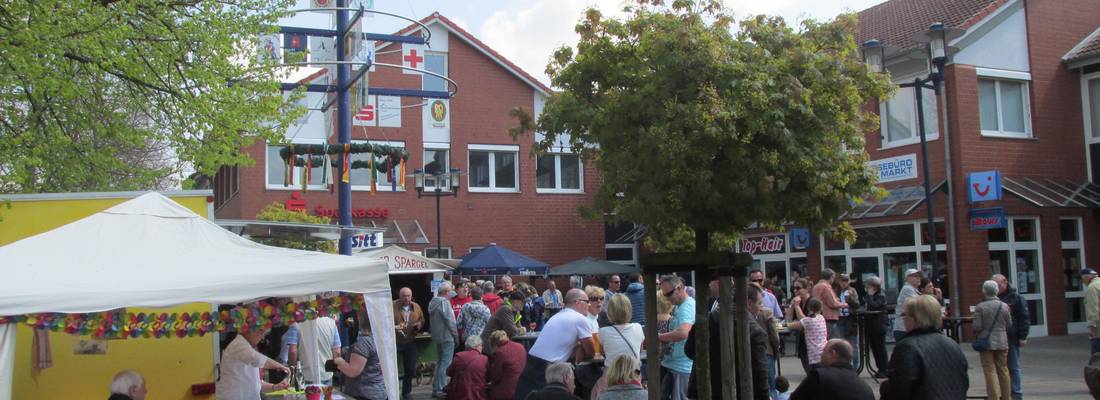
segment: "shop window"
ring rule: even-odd
[[[1039,293],[1039,283],[1041,271],[1038,268],[1038,250],[1016,250],[1017,289],[1021,294],[1034,293]]]
[[[1062,242],[1073,242],[1079,240],[1079,231],[1078,220],[1074,219],[1062,219],[1060,222],[1060,236]]]
[[[1029,310],[1030,322],[1031,326],[1036,326],[1045,324],[1043,301],[1041,300],[1028,300],[1027,302]]]
[[[946,230],[943,222],[935,222],[936,237],[937,237],[936,244],[942,245],[946,243]],[[931,234],[928,230],[928,226],[927,222],[921,222],[919,224],[921,235],[921,244],[926,246],[928,245]]]
[[[1087,81],[1087,91],[1088,105],[1086,118],[1089,122],[1090,130],[1090,137],[1094,139],[1100,139],[1100,77],[1092,78]]]
[[[901,289],[906,283],[905,271],[909,269],[917,267],[917,258],[916,253],[889,253],[883,255],[884,270],[886,276],[884,277],[885,285],[884,292],[888,299],[895,299]]]
[[[546,154],[538,157],[536,169],[536,187],[538,193],[582,193],[583,168],[578,154]]]
[[[831,237],[828,232],[823,235],[824,249],[828,251],[833,250],[844,250],[844,246],[845,244],[844,240]]]
[[[468,159],[469,170],[468,177],[469,181],[468,190],[472,192],[518,192],[518,146],[506,145],[470,145]]]
[[[849,272],[847,267],[846,256],[842,255],[836,256],[824,256],[824,263],[825,267],[829,268],[836,272]]]
[[[425,188],[443,187],[443,191],[450,191],[449,179],[450,163],[450,152],[446,144],[436,145],[426,143],[424,153]],[[434,175],[439,174],[438,178]]]
[[[893,98],[883,103],[881,107],[883,147],[890,147],[911,144],[919,142],[920,135],[917,114],[916,96],[913,88],[898,88]],[[937,104],[935,95],[927,91],[922,97],[922,102],[926,133],[926,138],[930,140],[938,137],[938,127]]]
[[[1032,242],[1036,241],[1036,237],[1035,220],[1031,219],[1014,219],[1012,226],[1013,240],[1016,242]]]
[[[1062,264],[1064,279],[1065,291],[1070,292],[1084,291],[1084,286],[1079,274],[1082,265],[1081,260],[1081,249],[1062,249]]]
[[[1017,137],[1026,138],[1031,136],[1028,85],[1026,81],[985,78],[978,78],[980,117],[980,122],[982,134],[988,136]]]
[[[878,257],[852,257],[852,268],[850,276],[852,280],[852,284],[862,296],[866,294],[866,288],[865,283],[870,277],[879,275],[879,262]],[[888,301],[893,299],[888,297]]]
[[[1067,298],[1067,314],[1068,322],[1072,323],[1077,322],[1085,322],[1086,318],[1084,306],[1082,298]]]
[[[395,186],[394,183],[399,183],[399,167],[394,165],[376,165],[375,172],[375,182],[374,189],[378,191],[393,191]],[[349,171],[352,191],[367,191],[371,190],[371,182],[370,180],[371,172],[370,168],[354,168]],[[374,154],[368,153],[361,153],[357,154],[351,154],[349,157],[352,163],[356,161],[369,162]],[[370,141],[371,144],[403,148],[405,147],[404,142],[390,141]],[[405,190],[404,186],[396,185],[398,191]],[[364,143],[367,141],[351,141],[354,143]],[[375,158],[376,163],[379,159]]]
[[[424,69],[431,72],[439,74],[443,76],[447,76],[447,58],[444,53],[426,52],[424,62]],[[428,74],[423,74],[423,90],[434,91],[447,91],[448,87],[447,80]]]
[[[876,227],[860,228],[856,229],[857,239],[850,247],[853,249],[896,247],[914,246],[915,240],[913,227],[912,223],[911,224],[896,225]]]
[[[286,164],[280,156],[280,152],[287,145],[280,145],[268,144],[266,154],[266,185],[268,189],[276,189],[301,190],[302,180],[305,175],[304,169],[300,167],[293,167],[291,172],[293,176],[293,185],[283,185],[286,181]],[[327,189],[327,185],[322,185],[322,178],[323,176],[321,168],[313,168],[311,172],[307,188],[311,190],[323,190]],[[322,143],[296,143],[295,146],[304,146],[308,144],[314,144],[319,145]],[[331,176],[328,182],[332,182]]]
[[[1008,240],[1007,229],[1003,228],[998,228],[996,229],[991,229],[987,231],[988,242],[993,243],[1007,242]]]
[[[947,259],[948,257],[947,251],[942,250],[937,251],[936,273],[938,280],[934,282],[935,286],[940,288],[945,294],[948,293],[949,285],[949,279],[947,279],[948,269],[947,267],[948,263]],[[926,251],[921,253],[921,258],[922,270],[927,277],[931,278],[932,265],[930,252]]]
[[[1009,261],[1009,251],[990,251],[990,263],[991,275],[1001,274],[1007,277],[1011,276]]]
[[[436,247],[430,247],[425,249],[424,253],[426,258],[441,259],[448,259],[452,258],[451,253],[451,247],[442,247],[441,249]]]
[[[622,262],[634,262],[634,253],[632,245],[605,245],[605,256],[607,261]]]

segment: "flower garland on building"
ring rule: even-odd
[[[312,168],[322,168],[322,185],[331,184],[328,180],[330,167],[339,171],[340,181],[350,184],[350,169],[370,169],[370,185],[373,189],[376,185],[376,172],[386,173],[397,180],[391,179],[393,185],[405,185],[405,163],[410,155],[404,148],[366,143],[357,143],[338,145],[325,144],[317,145],[300,145],[291,144],[281,149],[279,153],[285,164],[284,186],[295,186],[293,168],[302,168],[301,184],[304,192],[312,178]],[[370,154],[369,160],[350,160],[351,154]]]
[[[241,307],[214,313],[210,312],[174,313],[138,313],[109,311],[105,312],[72,314],[44,313],[0,317],[0,325],[8,323],[22,323],[35,328],[105,339],[186,337],[201,336],[214,332],[246,332],[256,329],[269,329],[274,326],[281,326],[325,316],[335,317],[342,313],[364,305],[362,296],[357,294],[342,294],[331,298],[314,299],[306,302],[288,303],[282,307],[277,307],[274,303],[264,300]]]

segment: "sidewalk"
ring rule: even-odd
[[[1088,399],[1089,395],[1083,379],[1083,367],[1088,361],[1088,338],[1084,335],[1073,335],[1069,336],[1033,338],[1021,351],[1021,359],[1023,379],[1023,391],[1025,399]],[[978,355],[967,343],[962,343],[963,351],[968,360],[970,384],[969,396],[982,396],[986,393],[983,375]],[[793,347],[788,345],[788,356],[781,359],[781,368],[791,383],[792,391],[805,376],[798,359],[792,355]],[[430,383],[426,382],[414,387],[412,399],[421,400],[431,400]],[[878,385],[864,372],[862,376],[878,396]]]
[[[1021,349],[1021,359],[1023,383],[1022,388],[1025,399],[1086,399],[1090,397],[1083,379],[1083,368],[1088,361],[1088,338],[1084,335],[1036,338],[1029,340],[1026,346]],[[962,343],[963,351],[967,358],[970,383],[969,396],[984,396],[986,392],[984,379],[978,353],[972,350],[968,343]],[[792,391],[805,376],[799,361],[796,357],[788,356],[781,360],[782,370],[791,382]],[[865,372],[861,375],[878,396],[878,385]],[[892,346],[888,346],[888,351],[892,350]]]

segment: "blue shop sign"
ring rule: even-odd
[[[970,203],[1001,200],[1003,196],[1001,181],[1002,181],[1000,171],[992,171],[973,172],[968,175],[967,184],[968,202]]]
[[[809,230],[805,228],[792,228],[790,232],[790,241],[792,250],[804,250],[812,248],[813,241]]]
[[[968,213],[968,218],[970,226],[972,230],[987,230],[1003,228],[1007,227],[1007,220],[1004,207],[991,207],[993,208],[971,209]]]

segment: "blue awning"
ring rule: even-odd
[[[531,258],[495,244],[492,244],[484,248],[463,256],[460,264],[453,272],[460,275],[545,275],[549,268],[548,264]]]

